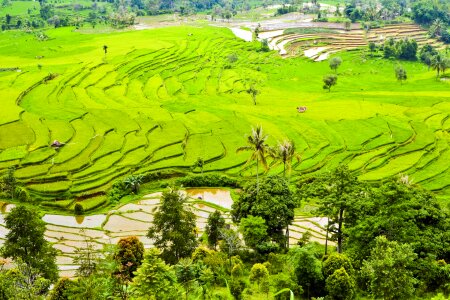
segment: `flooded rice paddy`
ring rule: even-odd
[[[70,216],[47,214],[43,216],[43,220],[47,223],[45,236],[47,240],[53,244],[54,248],[59,250],[57,261],[61,276],[73,277],[77,266],[72,263],[77,249],[82,249],[86,247],[87,241],[91,243],[95,250],[100,251],[105,245],[117,243],[120,238],[130,236],[137,236],[143,243],[146,249],[153,246],[152,241],[146,237],[147,231],[153,219],[153,211],[159,204],[162,193],[154,193],[145,196],[136,202],[123,205],[111,211],[107,214],[99,214],[88,216]],[[212,188],[190,189],[181,192],[189,198],[189,205],[197,217],[197,228],[199,236],[204,232],[209,214],[218,209],[222,211],[227,223],[231,223],[230,211],[233,201],[229,190]],[[311,240],[324,243],[325,233],[323,229],[326,222],[326,218],[308,218],[296,217],[293,224],[290,228],[290,244],[295,245],[307,229],[312,235]],[[2,245],[8,231],[5,227],[4,215],[12,209],[15,205],[2,202],[0,206],[0,245]]]

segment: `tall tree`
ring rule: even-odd
[[[225,226],[225,220],[220,212],[221,211],[216,210],[208,216],[207,223],[205,228],[205,232],[207,235],[208,241],[208,245],[214,249],[215,251],[220,238],[220,230],[222,230]]]
[[[333,58],[329,60],[329,65],[330,69],[334,70],[336,74],[337,70],[342,63],[342,59],[339,57],[333,57]]]
[[[56,252],[48,241],[44,239],[45,227],[45,222],[41,220],[37,212],[33,209],[28,208],[24,206],[16,206],[5,218],[6,227],[9,231],[6,236],[6,240],[1,250],[2,257],[11,257],[14,259],[21,259],[25,264],[41,273],[43,277],[51,281],[56,281],[58,274],[56,263]]]
[[[14,261],[14,266],[10,269],[6,269],[0,268],[0,299],[4,299],[33,300],[42,299],[42,294],[46,292],[51,284],[50,280],[43,278],[40,271],[23,262],[19,257],[18,259]]]
[[[193,284],[196,280],[196,267],[193,262],[192,259],[188,258],[184,258],[179,261],[177,265],[174,266],[175,270],[178,281],[183,287],[185,291],[185,296],[186,300],[188,300],[189,296],[190,289]]]
[[[369,46],[369,51],[371,52],[371,56],[373,56],[373,54],[375,51],[377,46],[376,45],[374,42],[369,42],[368,48]]]
[[[353,203],[357,198],[364,197],[363,187],[356,178],[349,170],[347,166],[342,165],[331,172],[312,179],[305,182],[300,182],[298,186],[298,196],[302,199],[311,198],[311,197],[319,199],[320,205],[318,211],[329,218],[329,230],[333,233],[333,237],[337,240],[338,253],[342,252],[343,237],[344,237],[343,231],[344,221],[347,216],[346,213],[347,209],[351,208]]]
[[[391,179],[377,187],[373,187],[368,196],[356,198],[352,208],[347,211],[345,228],[346,238],[346,251],[356,265],[370,255],[369,249],[375,247],[375,240],[377,236],[384,235],[390,240],[411,245],[418,257],[414,264],[414,275],[431,291],[437,287],[435,283],[441,280],[437,272],[431,272],[431,266],[438,260],[450,258],[450,225],[448,213],[440,207],[439,203],[432,194],[413,184],[404,179]]]
[[[277,242],[281,247],[285,246],[287,239],[282,230],[286,228],[292,223],[294,216],[294,209],[296,204],[286,179],[279,176],[268,176],[263,179],[259,188],[259,192],[257,192],[257,185],[253,182],[244,187],[238,200],[233,203],[231,213],[234,222],[239,223],[241,219],[249,216],[260,217],[264,219],[268,228],[267,231],[271,240]]]
[[[256,165],[257,187],[257,193],[259,190],[259,164],[262,163],[263,167],[267,169],[266,155],[270,147],[266,144],[266,140],[268,137],[268,135],[265,135],[263,132],[262,126],[257,126],[256,128],[252,128],[252,133],[248,136],[247,141],[248,145],[238,148],[236,152],[245,151],[252,151],[252,154],[247,162],[248,163],[251,161],[256,160]]]
[[[286,172],[290,173],[292,169],[292,161],[295,157],[297,160],[297,162],[300,162],[301,157],[299,156],[301,155],[296,152],[296,149],[294,141],[288,140],[284,140],[283,142],[279,143],[278,144],[275,149],[271,150],[272,154],[271,155],[275,158],[277,162],[282,163],[283,163],[283,176],[286,176]]]
[[[98,254],[94,248],[94,243],[92,239],[86,237],[84,242],[86,246],[77,249],[75,253],[74,264],[79,265],[79,267],[76,272],[76,277],[85,277],[83,278],[89,277],[97,273],[97,269],[100,259]],[[82,230],[82,236],[84,233]]]
[[[171,189],[162,194],[160,206],[154,209],[154,214],[153,225],[149,228],[147,236],[154,241],[154,245],[158,248],[162,250],[161,256],[166,262],[174,264],[180,259],[184,257],[189,257],[194,250],[198,243],[196,239],[195,229],[196,227],[196,217],[194,213],[185,206],[187,198],[181,194],[177,189]]]
[[[446,63],[444,55],[440,53],[434,55],[431,60],[431,66],[437,73],[437,77],[439,77],[440,73],[440,72],[444,70],[446,66]]]
[[[2,180],[1,185],[2,190],[13,200],[16,196],[17,181],[14,175],[15,169],[13,166],[12,168],[8,168],[7,174],[3,176]]]
[[[236,254],[237,251],[241,248],[242,244],[240,239],[238,233],[231,229],[222,229],[220,232],[221,243],[220,244],[220,248],[222,252],[227,253],[229,259],[229,263],[230,271],[231,273],[232,265],[232,255]]]
[[[323,84],[324,82],[323,89],[327,89],[330,93],[331,91],[331,87],[337,84],[337,81],[338,77],[334,74],[328,74],[330,75],[325,75],[323,78]]]
[[[247,88],[247,93],[251,95],[254,105],[257,105],[256,99],[257,95],[261,92],[257,89],[256,88],[254,84],[252,84],[249,88],[248,90]]]

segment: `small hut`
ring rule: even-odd
[[[51,145],[51,147],[55,148],[59,148],[63,146],[63,144],[57,140],[54,140]]]

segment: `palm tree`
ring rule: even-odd
[[[248,90],[246,92],[251,95],[254,105],[258,104],[257,103],[256,101],[256,97],[260,92],[260,91],[256,89],[254,84],[252,84]]]
[[[443,29],[444,31],[445,26],[444,22],[440,19],[436,19],[433,23],[431,27],[430,28],[429,33],[430,31],[430,36],[433,38],[437,36],[441,36]]]
[[[439,77],[440,71],[445,70],[446,68],[446,63],[445,59],[442,55],[442,54],[439,53],[434,56],[433,57],[431,61],[431,67],[435,70],[437,71],[437,77]]]
[[[301,158],[300,156],[296,151],[295,143],[293,141],[289,140],[284,140],[283,142],[279,142],[276,148],[272,150],[271,156],[272,156],[276,159],[277,163],[283,163],[283,176],[286,176],[286,172],[287,170],[290,175],[290,173],[292,169],[292,161],[295,157],[299,163]]]
[[[194,168],[200,168],[201,170],[201,175],[203,175],[204,161],[201,157],[198,157],[195,163],[194,164]]]
[[[265,169],[267,169],[266,154],[269,150],[269,146],[266,144],[266,140],[268,137],[268,135],[265,135],[263,132],[262,126],[257,126],[256,129],[252,127],[252,133],[247,139],[248,146],[239,147],[235,152],[246,151],[252,151],[252,154],[247,162],[247,165],[251,160],[256,160],[256,164],[257,188],[257,193],[259,190],[259,163],[261,163]]]

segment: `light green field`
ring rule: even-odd
[[[113,181],[130,173],[166,169],[180,169],[188,172],[198,157],[205,159],[205,172],[221,171],[233,176],[255,176],[255,167],[241,169],[250,153],[235,154],[237,147],[244,145],[252,126],[260,124],[270,136],[270,144],[288,137],[294,140],[304,160],[294,168],[294,177],[331,169],[344,162],[365,180],[378,180],[404,173],[446,199],[450,193],[449,147],[450,143],[450,82],[437,81],[434,73],[421,64],[402,62],[410,78],[402,85],[395,80],[394,69],[398,62],[363,56],[359,50],[341,54],[343,63],[339,70],[338,85],[329,93],[322,89],[322,76],[330,72],[327,62],[314,63],[305,59],[282,59],[275,53],[258,53],[259,45],[240,41],[226,28],[184,26],[150,30],[102,34],[81,34],[66,28],[47,31],[50,40],[43,42],[26,33],[10,31],[0,34],[0,68],[20,67],[21,72],[0,72],[0,172],[5,172],[8,167],[17,165],[16,177],[26,185],[32,194],[49,202],[106,191]],[[255,107],[246,91],[252,84],[260,90]],[[54,139],[67,144],[58,150],[48,147]],[[237,53],[238,61],[230,65],[226,57],[232,53]],[[307,106],[307,113],[298,114],[297,106]],[[108,55],[104,55],[102,45],[108,45]],[[53,79],[47,80],[49,73],[58,75]]]
[[[8,14],[12,16],[17,16],[24,15],[28,14],[28,10],[30,10],[31,14],[39,14],[39,11],[40,7],[39,2],[29,1],[11,1],[9,6],[4,7],[0,7],[0,17],[4,17]]]

